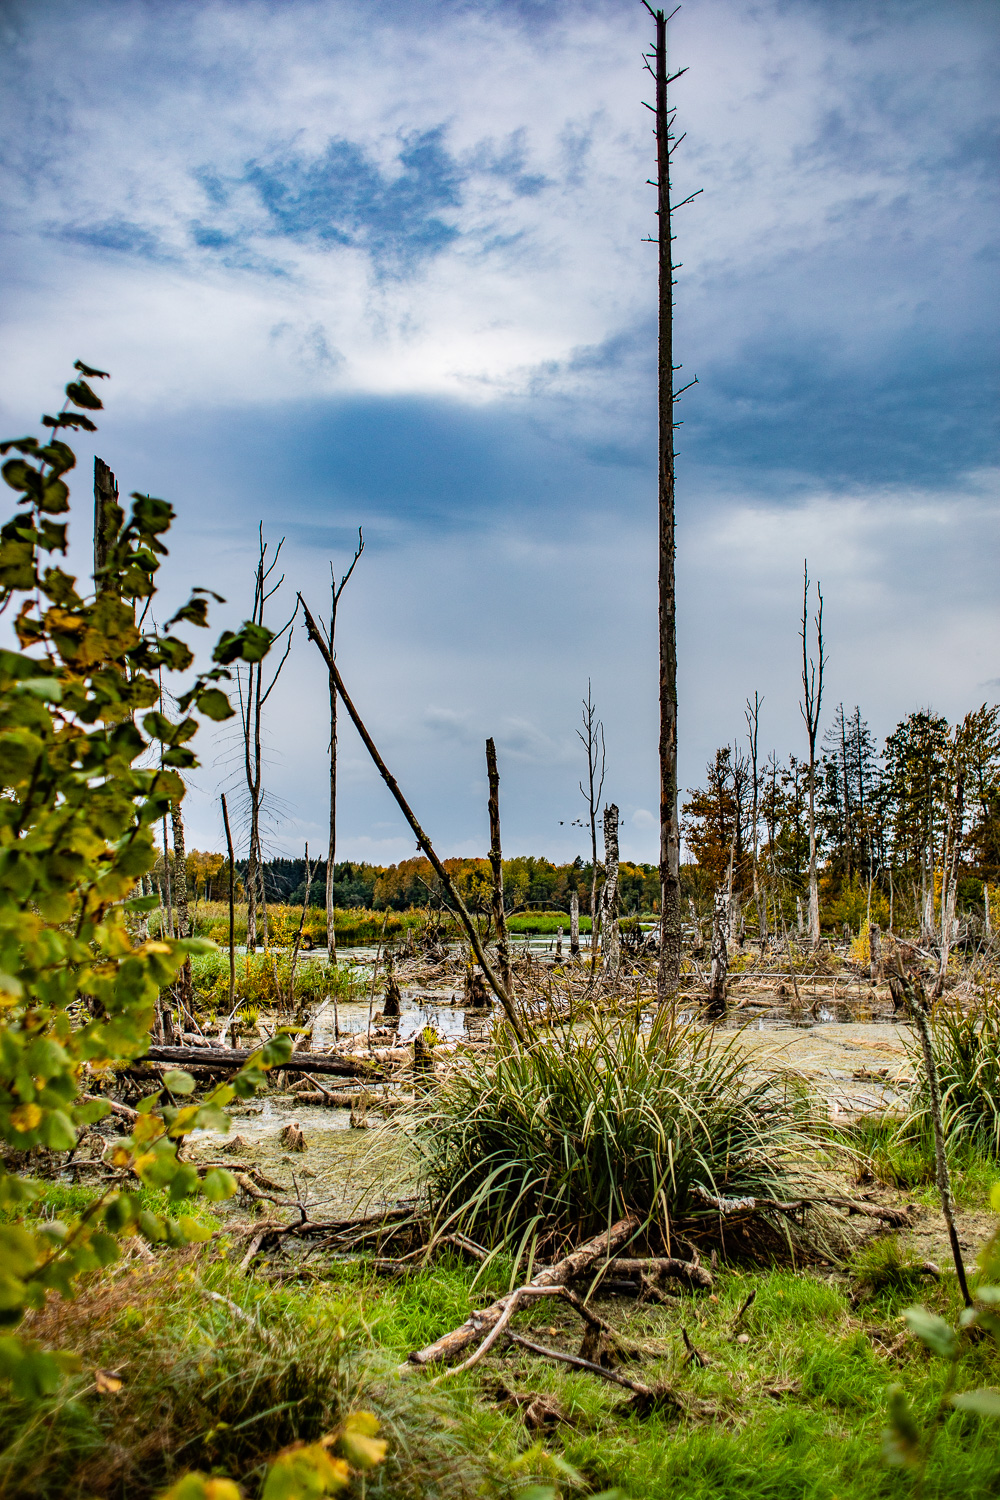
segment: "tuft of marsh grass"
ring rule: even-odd
[[[698,1198],[697,1188],[731,1197],[772,1196],[784,1194],[810,1140],[808,1102],[793,1084],[755,1073],[736,1045],[712,1046],[705,1032],[662,1015],[645,1033],[637,1020],[598,1023],[584,1036],[566,1027],[522,1049],[501,1037],[495,1058],[474,1062],[442,1089],[433,1112],[417,1128],[431,1197],[440,1217],[489,1244],[515,1250],[516,1259],[578,1243],[628,1212],[637,1214],[651,1240],[667,1244],[675,1227],[687,1234],[718,1230],[718,1215]]]
[[[934,1007],[930,1024],[933,1047],[938,1068],[946,1133],[954,1140],[971,1144],[995,1158],[1000,1158],[1000,995],[990,989],[966,1011],[957,997],[945,999]],[[914,1064],[920,1084],[913,1105],[916,1120],[929,1121],[924,1069],[918,1046],[914,1043]]]

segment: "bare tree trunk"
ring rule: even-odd
[[[988,884],[984,882],[983,889],[984,911],[984,925],[985,935],[988,941],[992,939],[992,923],[990,901],[990,888]]]
[[[726,937],[728,922],[728,899],[724,889],[717,889],[714,898],[711,959],[708,999],[710,1012],[716,1016],[724,1014],[726,1001],[726,984],[728,965],[728,953]]]
[[[823,622],[823,596],[817,583],[818,606],[815,621],[817,651],[815,660],[810,656],[808,637],[809,576],[807,563],[804,563],[804,576],[802,623],[801,628],[803,697],[800,708],[807,730],[809,751],[808,772],[808,813],[809,859],[808,912],[810,942],[814,948],[819,946],[821,936],[819,907],[815,802],[816,776],[816,747],[822,703],[824,670],[827,660],[824,655]]]
[[[291,956],[290,967],[288,1000],[290,1006],[294,1006],[294,986],[295,976],[309,901],[312,879],[312,871],[309,860],[309,849],[307,841],[304,848],[305,881],[303,906]]]
[[[587,754],[588,780],[586,789],[580,782],[578,786],[588,805],[588,819],[591,841],[591,880],[590,903],[591,929],[591,972],[596,968],[596,939],[599,923],[597,903],[598,865],[597,852],[597,811],[602,793],[605,774],[605,748],[602,722],[596,718],[591,689],[591,682],[588,677],[588,696],[584,702],[582,715],[585,733],[577,732]]]
[[[681,949],[680,841],[677,771],[677,685],[674,486],[674,445],[673,280],[670,162],[673,147],[672,118],[669,110],[666,41],[667,18],[662,10],[655,10],[644,0],[655,22],[656,36],[652,67],[646,63],[655,81],[655,122],[657,146],[658,284],[659,349],[658,354],[658,569],[660,846],[659,867],[661,894],[660,937],[657,988],[661,1004],[675,994],[680,980]]]
[[[336,852],[337,775],[337,695],[335,679],[331,672],[329,680],[330,717],[329,832],[325,898],[327,926],[328,962],[336,964],[337,960],[335,922],[334,875]],[[359,526],[359,542],[350,566],[338,585],[331,565],[331,612],[327,643],[331,657],[335,659],[337,609],[341,595],[364,549],[363,533]]]
[[[247,951],[256,949],[258,938],[258,906],[265,948],[268,943],[267,913],[261,842],[262,780],[262,717],[264,707],[277,682],[291,649],[294,614],[273,637],[274,643],[287,633],[285,650],[266,688],[263,684],[263,661],[248,664],[245,675],[237,668],[237,676],[243,737],[244,769],[249,805],[248,859],[245,880],[247,904]],[[271,562],[267,563],[268,544],[263,543],[262,524],[259,530],[259,553],[256,567],[252,621],[263,626],[266,605],[283,584],[283,575],[271,586],[270,579],[277,565],[284,539],[279,542]]]
[[[877,924],[869,923],[870,977],[872,984],[876,984],[880,975],[881,955],[880,929]]]
[[[578,957],[580,952],[579,913],[579,892],[573,891],[570,898],[570,952],[572,957]]]
[[[171,806],[171,817],[174,851],[173,871],[178,937],[185,938],[191,936],[191,928],[187,892],[185,835],[180,802],[173,802]],[[187,1016],[193,1018],[193,983],[190,957],[187,957],[178,975],[178,991],[182,1007]]]
[[[171,873],[170,866],[170,852],[167,817],[163,816],[162,824],[164,879],[166,930],[165,936],[173,938],[174,934]]]
[[[758,771],[758,748],[759,714],[762,701],[759,692],[755,692],[753,703],[748,699],[746,713],[750,754],[752,783],[751,802],[751,832],[753,871],[753,897],[758,927],[758,935],[762,951],[767,939],[767,921],[766,902],[762,894],[759,872],[759,799],[760,783]]]
[[[229,912],[229,966],[230,972],[229,995],[229,1012],[233,1011],[235,1003],[235,873],[234,850],[226,798],[222,794],[221,803],[228,854],[229,866],[228,898]],[[223,1032],[220,1036],[221,1043],[226,1040]]]
[[[621,961],[620,942],[617,911],[619,862],[619,840],[618,836],[619,808],[612,804],[604,808],[603,823],[605,858],[605,882],[602,895],[601,916],[601,934],[602,966],[605,976],[613,982],[617,979]]]
[[[93,539],[95,587],[98,593],[110,591],[115,587],[102,574],[107,564],[110,549],[125,517],[119,503],[119,493],[115,475],[103,460],[95,456],[94,465],[94,528]]]
[[[497,957],[502,982],[509,996],[513,997],[513,973],[511,965],[505,914],[499,808],[499,779],[495,743],[492,737],[486,741],[486,754],[489,788],[488,806],[491,838],[490,859],[492,874],[492,912],[496,936]]]

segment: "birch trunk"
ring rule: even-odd
[[[580,952],[579,915],[579,893],[575,891],[570,894],[570,952],[572,957],[578,957]]]
[[[724,1013],[726,1000],[726,984],[728,965],[728,953],[726,935],[729,916],[729,905],[726,890],[720,889],[715,892],[714,901],[711,958],[708,999],[710,1012],[717,1016]]]

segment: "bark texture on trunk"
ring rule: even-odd
[[[124,518],[119,502],[119,493],[115,475],[103,460],[95,456],[94,465],[94,525],[93,540],[95,584],[98,592],[104,592],[114,587],[100,575],[107,564],[110,549]]]
[[[513,997],[513,978],[505,913],[499,807],[499,776],[494,739],[490,737],[486,743],[486,754],[489,786],[490,860],[492,875],[491,905],[496,937],[497,958],[502,982],[509,996]]]
[[[708,996],[710,1012],[715,1015],[724,1014],[726,1001],[726,985],[728,966],[727,930],[728,926],[729,904],[725,889],[718,889],[714,898],[711,961]]]
[[[580,952],[579,905],[579,895],[575,890],[570,896],[570,952],[572,957],[578,957]]]
[[[663,11],[654,12],[656,32],[654,59],[657,166],[658,317],[659,329],[658,370],[658,578],[660,845],[659,865],[661,900],[658,994],[662,1002],[675,993],[679,984],[681,957],[680,842],[677,772],[677,685],[674,494],[673,275],[670,182],[671,122],[668,106],[666,19]]]
[[[872,922],[869,926],[870,968],[870,979],[874,985],[880,977],[881,961],[881,936],[879,926]]]
[[[605,856],[605,882],[602,895],[601,927],[602,967],[606,976],[614,981],[619,971],[621,960],[618,912],[619,841],[618,835],[619,808],[612,804],[604,808],[603,825]]]

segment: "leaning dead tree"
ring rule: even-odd
[[[261,817],[263,802],[263,767],[262,726],[263,710],[276,684],[291,648],[294,613],[273,637],[275,642],[286,636],[285,649],[266,686],[263,682],[264,667],[262,659],[237,668],[237,678],[243,746],[243,763],[248,796],[249,835],[247,868],[244,882],[247,902],[247,949],[252,950],[257,947],[259,910],[265,944],[267,940],[266,896],[263,884],[263,863],[261,843]],[[269,545],[263,541],[262,522],[259,531],[259,551],[255,574],[254,598],[251,618],[255,624],[263,626],[266,606],[283,584],[284,574],[272,583],[272,578],[285,539],[280,540],[269,563],[268,558]]]
[[[660,852],[659,861],[661,907],[658,991],[661,1002],[676,992],[680,977],[681,949],[680,836],[678,805],[677,735],[677,682],[674,489],[674,404],[681,392],[674,389],[673,336],[673,310],[672,207],[670,187],[670,163],[677,141],[673,133],[673,113],[668,106],[668,88],[686,69],[667,75],[667,15],[642,0],[655,22],[656,40],[652,54],[644,58],[655,85],[655,127],[657,145],[658,289],[659,350],[658,357],[658,556]]]
[[[515,1009],[513,998],[494,968],[485,950],[480,933],[455,884],[408,804],[396,780],[382,758],[357,709],[348,695],[342,678],[313,615],[299,593],[298,599],[303,609],[308,636],[316,645],[334,681],[339,696],[383,780],[390,791],[416,838],[418,846],[426,855],[442,884],[469,939],[470,944],[485,978],[501,1003],[513,1033],[522,1044],[527,1041],[525,1028]]]
[[[816,781],[816,748],[822,701],[824,668],[827,662],[824,652],[823,623],[823,600],[820,585],[816,584],[817,610],[813,622],[816,640],[816,657],[809,653],[809,604],[810,584],[807,561],[804,565],[803,604],[801,625],[803,698],[799,706],[807,730],[808,750],[808,835],[809,839],[808,910],[809,939],[813,947],[819,947],[820,931],[815,803]]]
[[[337,771],[337,696],[335,681],[331,673],[329,681],[330,723],[329,765],[329,829],[325,897],[329,962],[336,963],[335,906],[334,893],[334,871],[336,851]],[[331,561],[331,608],[326,644],[331,657],[335,657],[335,642],[338,605],[342,594],[364,549],[363,531],[359,526],[358,544],[350,565],[338,585]]]

